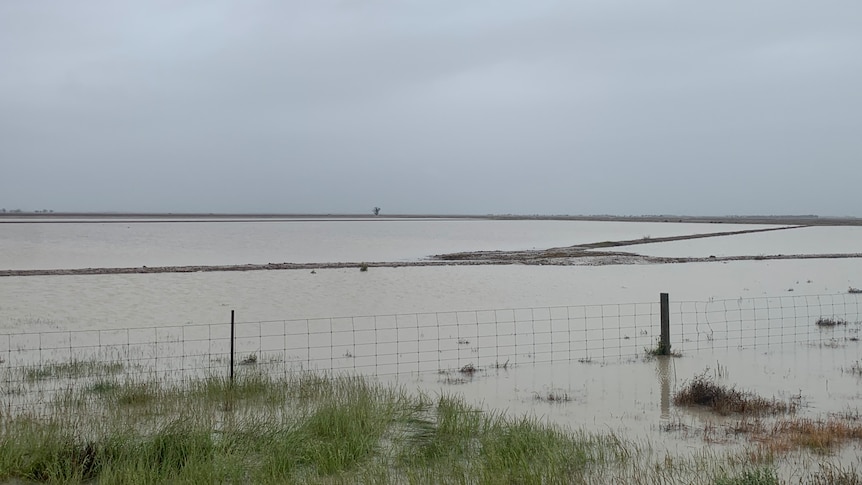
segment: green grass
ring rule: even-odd
[[[664,356],[679,357],[682,355],[677,352],[672,352],[670,344],[664,344],[661,339],[657,339],[655,347],[649,348],[645,348],[644,351],[647,357],[655,357]]]
[[[775,470],[771,468],[756,468],[745,470],[735,475],[728,477],[723,476],[718,478],[714,481],[714,485],[778,485],[779,481]]]
[[[90,385],[62,392],[40,412],[28,410],[0,415],[0,482],[132,484],[145,483],[469,483],[473,484],[668,483],[770,483],[772,457],[743,449],[737,453],[701,453],[685,457],[653,452],[649,443],[637,445],[610,433],[574,431],[527,417],[514,417],[477,408],[455,395],[430,396],[408,393],[403,388],[378,385],[372,380],[305,373],[274,377],[248,367],[233,383],[218,377],[197,379],[175,384],[115,376],[93,381]]]

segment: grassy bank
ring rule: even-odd
[[[233,387],[220,378],[194,380],[174,385],[109,376],[81,388],[58,392],[39,414],[6,411],[0,419],[0,482],[15,480],[56,483],[476,483],[723,483],[777,483],[774,455],[747,448],[734,453],[699,451],[681,457],[653,452],[648,443],[633,443],[609,433],[576,432],[522,417],[509,417],[477,409],[455,396],[413,394],[365,379],[302,374],[274,377],[252,371],[240,376]],[[831,473],[856,474],[845,470],[826,470]]]

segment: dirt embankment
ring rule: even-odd
[[[610,252],[599,252],[594,250],[599,249],[694,239],[727,236],[802,228],[807,226],[782,226],[778,227],[684,235],[654,238],[646,237],[632,240],[606,241],[540,250],[502,251],[482,251],[464,252],[436,255],[431,259],[449,261],[467,261],[507,260],[514,262],[527,262],[531,260],[539,260],[565,258],[575,258],[589,256],[637,256],[630,253]]]
[[[283,263],[227,265],[172,266],[150,267],[53,269],[15,270],[0,270],[0,277],[31,276],[134,274],[213,272],[281,270],[308,270],[369,267],[385,267],[390,268],[405,267],[456,266],[500,265],[524,264],[529,265],[580,266],[593,266],[631,264],[657,264],[730,261],[826,259],[862,258],[862,253],[845,253],[741,256],[697,258],[669,257],[654,257],[622,252],[618,253],[599,252],[560,257],[539,257],[522,259],[499,259],[443,261],[427,260],[410,262],[328,263]]]
[[[433,260],[455,263],[468,262],[486,264],[526,264],[549,265],[604,265],[627,264],[655,264],[734,261],[770,260],[862,258],[862,253],[792,254],[710,257],[662,257],[646,256],[628,252],[619,252],[601,251],[596,249],[611,248],[676,241],[786,230],[809,227],[805,225],[796,225],[767,228],[684,235],[653,238],[647,237],[632,240],[606,241],[563,247],[538,250],[504,251],[483,251],[452,253],[433,256]]]

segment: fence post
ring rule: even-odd
[[[234,344],[235,336],[235,317],[234,319],[235,311],[231,309],[230,339],[230,384],[233,385],[234,379],[234,350],[235,342]]]
[[[670,355],[670,328],[669,305],[669,297],[668,293],[660,293],[660,302],[661,332],[658,353],[660,355]]]

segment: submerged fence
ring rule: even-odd
[[[849,294],[789,296],[718,300],[590,305],[383,315],[202,324],[102,330],[62,331],[0,335],[0,382],[6,395],[24,395],[35,389],[57,389],[114,376],[181,379],[213,375],[228,377],[235,369],[252,368],[284,373],[305,370],[379,375],[455,371],[465,368],[505,367],[532,364],[635,358],[657,348],[664,336],[674,352],[689,353],[704,349],[764,347],[792,344],[834,345],[846,341],[858,341],[862,318],[862,294]],[[661,334],[663,313],[669,333]]]

